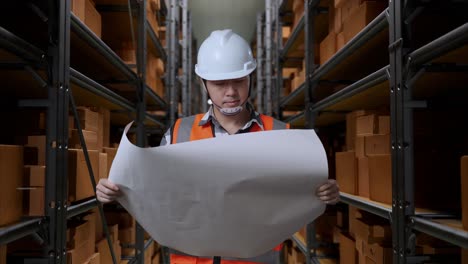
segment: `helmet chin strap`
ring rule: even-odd
[[[224,115],[229,116],[233,116],[239,114],[244,108],[244,106],[250,97],[251,79],[249,75],[249,91],[248,96],[244,102],[238,106],[230,108],[224,108],[216,104],[210,99],[209,98],[207,102],[209,105],[213,105]],[[201,83],[203,84],[205,90],[209,97],[208,89],[207,89],[206,85],[205,80],[201,79]]]
[[[244,106],[248,99],[248,98],[240,105],[235,107],[229,108],[223,108],[217,105],[210,99],[208,99],[208,104],[213,105],[224,115],[229,116],[233,116],[238,114],[243,110]]]

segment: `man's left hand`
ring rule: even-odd
[[[321,200],[326,204],[332,204],[332,205],[336,204],[339,200],[339,187],[336,181],[337,180],[329,179],[326,183],[317,188],[316,193],[317,197]]]

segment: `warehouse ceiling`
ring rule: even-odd
[[[256,26],[256,18],[257,12],[263,12],[265,9],[265,0],[189,0],[189,8],[192,18],[193,37],[197,40],[198,47],[206,37],[208,37],[210,32],[217,29],[221,29],[230,28],[246,39],[250,43],[254,37]]]

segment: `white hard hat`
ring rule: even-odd
[[[195,73],[203,79],[212,81],[217,80],[223,80],[241,78],[250,74],[256,67],[256,63],[249,45],[244,39],[229,29],[221,30],[213,31],[207,39],[202,43],[198,52],[197,63],[195,66]]]

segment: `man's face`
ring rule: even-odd
[[[206,84],[209,95],[214,104],[215,104],[222,108],[231,108],[239,106],[247,100],[249,87],[249,77],[248,76],[237,79],[235,79],[212,81],[206,81]]]

